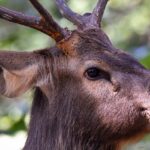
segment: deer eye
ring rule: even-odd
[[[91,67],[93,68],[88,68],[85,73],[85,77],[89,80],[94,80],[105,79],[109,81],[110,81],[110,76],[108,72],[107,74],[107,72],[100,69],[96,67]]]

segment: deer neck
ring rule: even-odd
[[[92,131],[86,132],[85,133],[84,128],[78,126],[79,122],[75,119],[78,119],[78,112],[75,113],[72,107],[69,106],[72,106],[71,101],[65,105],[65,100],[63,101],[59,99],[59,98],[54,101],[58,103],[52,103],[50,104],[48,99],[47,98],[40,89],[36,89],[35,93],[35,97],[33,103],[31,115],[30,126],[28,134],[28,136],[24,149],[25,150],[78,150],[119,150],[116,148],[116,144],[107,144],[109,143],[103,144],[103,143],[100,138],[96,135],[92,137],[94,130]],[[85,126],[85,122],[80,122],[84,124],[82,125]],[[87,130],[91,130],[89,129],[88,128],[88,124],[87,126]],[[53,98],[54,97],[51,97],[51,102]]]

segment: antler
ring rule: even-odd
[[[96,7],[95,8],[92,13],[91,18],[91,23],[96,26],[99,25],[100,25],[100,24],[102,20],[105,8],[108,2],[108,0],[99,0]]]
[[[85,28],[96,27],[100,27],[100,26],[102,19],[105,8],[107,4],[108,0],[99,0],[96,7],[95,8],[92,13],[93,14],[83,15],[83,16],[78,14],[74,12],[69,8],[68,7],[65,1],[66,0],[56,0],[57,7],[58,7],[62,15],[66,18],[72,22],[80,28]]]
[[[59,10],[63,16],[72,22],[76,25],[79,26],[83,24],[83,17],[80,15],[72,11],[68,6],[65,1],[66,0],[56,0],[57,8],[58,6]]]
[[[6,8],[2,7],[0,7],[0,18],[1,18],[8,21],[16,23],[33,28],[42,32],[52,37],[57,42],[63,39],[66,35],[66,30],[62,28],[54,21],[52,17],[41,5],[37,0],[30,0],[30,1],[32,4],[37,10],[40,13],[41,17],[30,16],[26,15],[25,14],[10,10]]]
[[[19,12],[13,11],[3,7],[0,7],[0,18],[16,23],[33,28],[42,32],[52,37],[57,42],[58,42],[66,37],[68,33],[66,29],[61,28],[54,20],[47,10],[36,0],[29,0],[35,8],[39,13],[41,17],[31,16],[29,16]],[[65,1],[66,0],[56,0],[56,3],[62,15],[66,18],[72,22],[76,25],[81,29],[93,28],[94,27],[99,28],[100,26],[105,8],[108,1],[109,0],[99,0],[97,5],[91,14],[89,13],[82,16],[72,11],[67,5]]]

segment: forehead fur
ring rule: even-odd
[[[136,72],[141,70],[144,68],[138,61],[128,54],[124,52],[121,50],[115,48],[112,44],[107,35],[100,29],[89,29],[91,30],[81,31],[74,31],[70,37],[60,42],[58,45],[59,48],[63,49],[64,53],[70,56],[77,57],[83,60],[83,61],[90,60],[100,62],[105,62],[110,69],[111,67],[111,70],[124,72],[131,73],[136,73]]]

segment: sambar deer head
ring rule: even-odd
[[[142,136],[150,131],[150,72],[146,69],[128,54],[114,47],[108,37],[102,30],[100,26],[104,10],[108,0],[99,0],[97,5],[92,12],[82,16],[71,11],[66,4],[64,0],[56,0],[56,3],[63,16],[72,22],[77,26],[76,30],[72,31],[62,28],[53,20],[51,15],[43,8],[37,0],[30,0],[30,1],[42,17],[29,16],[1,7],[0,8],[0,18],[34,28],[45,33],[55,39],[56,43],[54,47],[32,52],[0,52],[0,93],[8,97],[13,97],[18,96],[30,89],[35,87],[35,94],[32,109],[27,141],[23,150],[117,150],[121,148],[123,143],[133,140]]]

